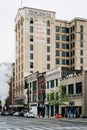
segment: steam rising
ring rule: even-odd
[[[12,64],[8,63],[9,64],[5,63],[1,63],[3,64],[0,64],[0,100],[2,105],[2,109],[5,103],[5,101],[9,95],[9,85],[12,74]]]

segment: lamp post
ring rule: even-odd
[[[45,102],[44,104],[45,100],[45,84],[43,87],[43,95],[42,108],[42,115],[44,118],[45,114]]]
[[[27,99],[28,109],[28,113],[29,111],[29,88],[27,88]]]

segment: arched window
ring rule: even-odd
[[[30,18],[30,23],[33,24],[33,18]]]

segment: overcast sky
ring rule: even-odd
[[[15,41],[14,24],[14,20],[18,10],[21,6],[21,0],[0,0],[0,63],[3,62],[14,62],[15,60]],[[43,9],[51,11],[55,11],[56,13],[56,17],[57,19],[70,20],[74,18],[75,17],[87,18],[87,0],[22,0],[22,5],[25,6],[35,8]]]

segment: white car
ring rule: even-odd
[[[27,116],[27,117],[32,118],[37,118],[37,115],[33,114],[35,113],[29,112]]]
[[[24,112],[24,117],[28,117],[29,112]]]
[[[16,116],[19,116],[19,112],[16,112],[12,115]]]

